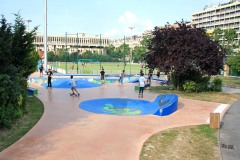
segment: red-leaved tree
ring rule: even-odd
[[[156,68],[163,69],[167,72],[171,72],[173,84],[176,88],[181,89],[183,84],[187,80],[192,80],[196,82],[201,81],[202,77],[207,77],[218,74],[223,67],[223,61],[226,54],[225,49],[220,46],[218,42],[210,39],[207,35],[205,30],[200,28],[194,28],[190,26],[187,26],[185,22],[178,23],[179,27],[175,28],[167,26],[163,28],[155,27],[154,31],[152,32],[153,36],[152,40],[148,46],[148,52],[145,58],[145,60],[148,65],[148,67],[153,69]]]

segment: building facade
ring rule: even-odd
[[[220,4],[217,6],[208,7],[206,6],[202,11],[196,12],[192,14],[192,25],[196,27],[197,28],[202,28],[206,29],[208,33],[211,33],[214,29],[219,28],[223,30],[230,29],[234,29],[236,30],[238,35],[238,39],[239,39],[240,31],[240,2],[237,0],[232,0],[228,3]]]
[[[77,50],[80,53],[87,51],[88,49],[89,51],[101,54],[105,54],[104,47],[108,46],[110,43],[110,39],[105,37],[97,36],[88,36],[85,34],[67,35],[67,34],[64,36],[48,35],[47,45],[48,47],[48,51],[52,51],[55,52],[58,50],[63,49],[61,50],[66,50],[71,53],[73,52],[77,52]],[[35,39],[34,43],[36,47],[37,51],[43,51],[44,53],[44,35],[36,35],[36,39]]]

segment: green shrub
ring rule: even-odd
[[[220,78],[216,77],[215,77],[212,82],[212,84],[211,89],[216,92],[221,92],[222,90],[222,80]]]
[[[26,94],[27,90],[26,89],[27,83],[25,79],[24,78],[20,78],[16,76],[15,77],[11,77],[7,75],[3,74],[0,74],[0,122],[0,128],[5,127],[10,128],[11,126],[17,118],[21,117],[25,112]]]
[[[183,86],[184,91],[189,92],[195,92],[197,87],[197,86],[196,82],[192,81],[186,81]]]
[[[205,92],[210,90],[209,87],[209,85],[210,81],[209,83],[210,77],[202,77],[204,78],[200,78],[196,83],[197,83],[196,92]]]

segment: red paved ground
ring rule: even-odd
[[[130,98],[137,99],[138,94],[134,89],[134,84],[107,84],[98,88],[84,89],[79,89],[81,94],[80,98],[69,96],[70,89],[47,89],[37,85],[31,86],[39,89],[39,94],[36,96],[43,102],[45,109],[43,116],[34,128],[17,142],[0,153],[0,160],[138,160],[141,149],[144,142],[147,138],[156,132],[170,128],[181,126],[203,124],[207,123],[210,112],[214,110],[219,104],[215,103],[206,102],[179,98],[179,110],[170,116],[160,117],[152,115],[142,116],[116,116],[95,114],[79,109],[78,105],[82,101],[97,98]],[[155,94],[145,91],[143,100],[153,101],[158,94]]]

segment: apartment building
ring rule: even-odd
[[[222,4],[220,4],[217,6],[213,6],[207,7],[207,6],[201,11],[196,12],[192,14],[192,25],[197,27],[198,28],[203,28],[207,30],[207,32],[211,33],[215,28],[220,28],[224,30],[229,29],[234,29],[238,32],[238,38],[240,34],[240,2],[237,0],[231,0],[230,2]]]

